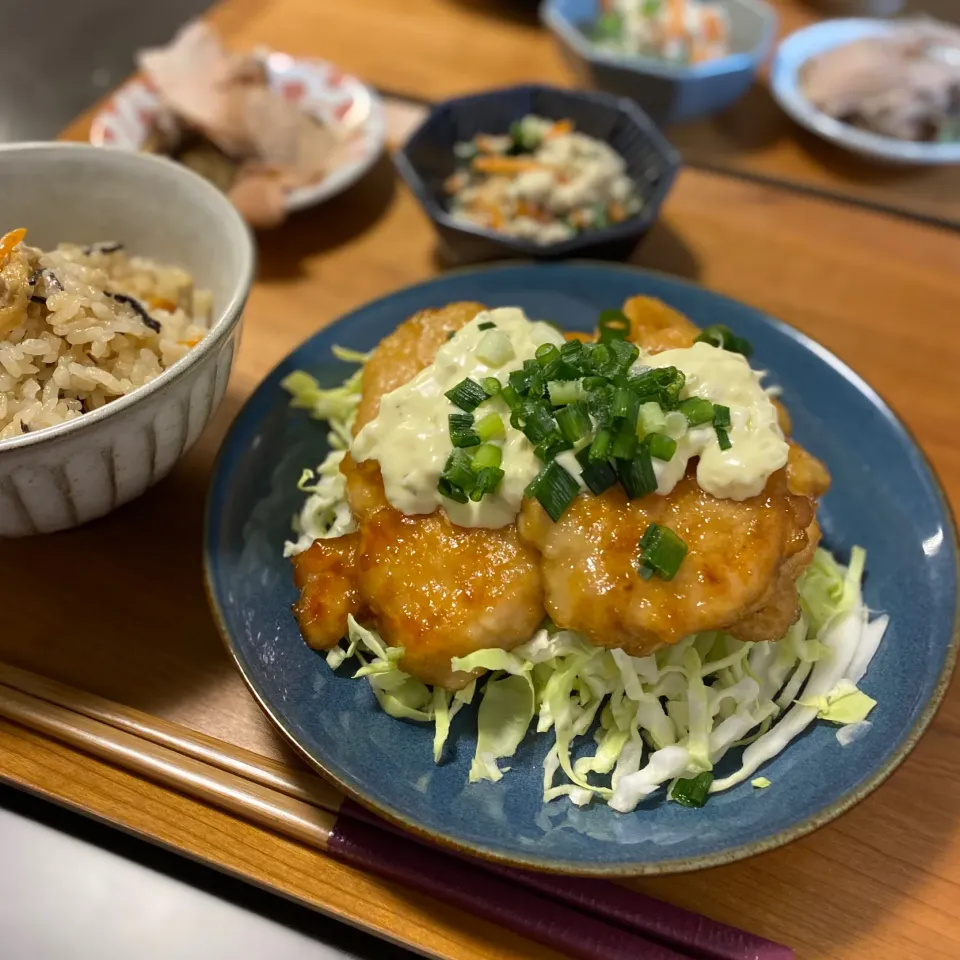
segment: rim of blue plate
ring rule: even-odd
[[[639,863],[634,866],[578,864],[576,871],[561,863],[525,859],[523,864],[480,847],[472,846],[426,828],[392,808],[370,800],[311,756],[261,695],[238,656],[214,588],[210,553],[214,486],[231,436],[249,401],[248,397],[224,438],[212,468],[204,512],[203,539],[203,582],[210,610],[222,642],[256,702],[299,755],[326,780],[336,786],[347,797],[384,819],[421,839],[450,850],[503,865],[555,874],[607,877],[649,876],[686,873],[725,865],[780,848],[820,829],[857,805],[886,781],[911,753],[936,716],[954,674],[960,650],[960,602],[955,604],[953,630],[934,692],[895,752],[868,779],[817,813],[769,837],[719,852],[662,863]],[[764,313],[763,320],[780,329],[800,345],[808,349],[881,406],[891,422],[911,442],[928,471],[955,551],[960,555],[960,544],[955,517],[937,472],[911,430],[876,389],[839,358],[799,329]],[[512,260],[462,267],[394,291],[360,305],[324,327],[325,331],[349,318],[353,313],[394,297],[397,293],[428,287],[438,279],[527,266],[542,268],[537,262]],[[564,261],[564,265],[592,267],[661,277],[684,287],[704,290],[703,286],[661,271],[621,264],[575,259]],[[712,291],[713,296],[735,305],[742,302]],[[286,356],[260,382],[269,379],[286,361]],[[316,336],[316,331],[291,351]],[[960,569],[955,590],[960,594]]]
[[[888,35],[896,31],[898,22],[865,18],[843,18],[824,21],[798,30],[786,37],[777,48],[770,72],[770,85],[773,96],[784,111],[797,123],[831,143],[866,157],[891,163],[934,165],[960,164],[960,143],[947,143],[904,141],[870,132],[839,121],[814,107],[801,91],[799,82],[800,72],[810,59],[829,50],[862,38]]]

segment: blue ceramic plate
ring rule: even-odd
[[[835,47],[863,38],[889,35],[897,29],[897,21],[852,18],[825,21],[800,30],[787,37],[779,46],[771,70],[771,90],[779,105],[797,122],[819,136],[860,155],[885,162],[914,164],[960,164],[960,143],[934,143],[903,141],[862,130],[841,122],[819,111],[804,96],[800,83],[800,71],[808,60]]]
[[[858,376],[810,339],[753,309],[682,281],[627,268],[586,264],[511,266],[449,274],[367,305],[305,342],[263,382],[237,418],[220,454],[209,496],[204,563],[212,605],[230,651],[262,707],[303,755],[354,799],[419,834],[478,855],[528,867],[580,874],[631,874],[668,872],[711,866],[773,848],[828,822],[873,790],[907,754],[929,722],[948,682],[956,654],[957,548],[950,512],[926,460],[897,418]],[[871,608],[891,614],[890,628],[862,686],[879,701],[869,734],[842,748],[831,725],[817,724],[761,771],[774,785],[761,792],[746,784],[712,798],[700,811],[652,799],[627,816],[597,804],[581,810],[562,800],[544,806],[540,799],[546,738],[528,737],[502,782],[467,784],[473,747],[472,718],[465,709],[455,720],[449,761],[433,765],[431,728],[391,719],[379,710],[367,684],[330,671],[323,658],[305,646],[289,608],[297,596],[281,549],[301,497],[294,487],[303,467],[317,464],[326,453],[324,426],[289,408],[279,381],[294,368],[314,371],[326,386],[340,382],[351,368],[330,359],[333,343],[367,351],[414,311],[459,300],[479,300],[491,306],[516,305],[571,329],[593,329],[598,312],[639,293],[660,297],[702,325],[723,322],[754,343],[756,364],[780,383],[800,441],[829,465],[834,482],[819,511],[827,545],[843,557],[855,543],[867,547],[866,599]]]

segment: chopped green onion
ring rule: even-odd
[[[546,405],[540,402],[528,402],[523,405],[521,412],[522,421],[521,430],[533,444],[538,444],[554,435],[560,436],[557,424]]]
[[[615,464],[619,479],[629,499],[636,499],[647,495],[657,490],[657,481],[649,451],[641,445],[637,450],[634,459],[629,461],[619,460]]]
[[[534,454],[544,463],[554,459],[561,451],[572,449],[573,445],[559,434],[552,434],[541,443],[534,447]]]
[[[651,457],[664,461],[670,461],[676,452],[677,446],[676,440],[660,433],[650,433],[645,436],[643,442],[650,453]]]
[[[482,418],[475,424],[474,429],[482,442],[486,443],[491,440],[505,437],[505,429],[502,421],[499,415],[495,413],[490,413]]]
[[[637,441],[634,424],[624,419],[618,426],[611,447],[611,456],[618,460],[632,460],[636,451]]]
[[[551,404],[555,406],[561,406],[581,400],[585,397],[586,392],[581,381],[574,380],[566,381],[553,380],[548,382],[547,389]]]
[[[474,419],[472,414],[464,413],[460,414],[450,414],[448,418],[450,439],[455,448],[461,448],[475,446],[481,444],[481,438],[474,428]]]
[[[560,350],[560,364],[555,375],[558,380],[572,380],[579,379],[582,374],[582,356],[583,344],[578,340],[574,339],[564,343]]]
[[[550,460],[526,489],[526,495],[537,499],[554,522],[558,521],[580,491],[579,482],[554,460]]]
[[[556,413],[556,421],[564,438],[572,444],[587,436],[593,427],[586,405],[581,402],[572,402]]]
[[[481,380],[481,385],[488,397],[493,397],[497,395],[501,392],[501,383],[496,377],[488,377]]]
[[[680,403],[679,408],[680,412],[684,414],[689,424],[693,426],[711,422],[714,415],[714,408],[712,403],[707,399],[700,397],[690,397]]]
[[[661,579],[669,581],[675,576],[688,550],[686,543],[672,530],[658,524],[650,524],[639,542],[642,566],[648,570],[657,573]]]
[[[541,367],[545,367],[549,364],[560,361],[560,351],[554,344],[547,343],[538,346],[535,352],[535,357]]]
[[[475,480],[470,456],[463,450],[455,449],[451,454],[446,463],[438,482],[438,489],[442,496],[462,503],[466,503],[475,484]]]
[[[609,462],[604,460],[595,462],[590,460],[589,449],[584,448],[575,456],[582,468],[582,479],[585,485],[596,495],[600,495],[617,482],[617,474]]]
[[[617,309],[601,311],[598,320],[598,339],[601,344],[605,344],[612,340],[625,340],[630,333],[630,321],[622,311]]]
[[[637,424],[637,435],[641,438],[650,433],[663,432],[666,425],[666,416],[658,403],[654,401],[649,401],[639,405]],[[686,424],[684,418],[684,429]]]
[[[608,387],[609,383],[608,378],[601,376],[592,375],[584,378],[583,382],[585,389],[591,392],[604,389]]]
[[[589,450],[589,457],[592,462],[601,461],[606,461],[609,457],[613,439],[613,432],[608,428],[602,428],[597,431]]]
[[[611,410],[613,417],[626,421],[632,434],[636,426],[639,407],[638,396],[628,387],[618,387],[614,391]]]
[[[613,389],[605,383],[602,387],[588,388],[587,403],[590,414],[596,423],[601,426],[610,426],[613,421]]]
[[[491,321],[487,321],[479,324],[478,329],[482,331],[496,328],[496,324]]]
[[[484,443],[477,448],[472,460],[472,469],[476,472],[488,467],[500,467],[502,460],[502,449],[492,444]]]
[[[467,503],[469,499],[469,495],[461,488],[454,484],[446,477],[442,475],[438,481],[438,492],[444,497],[462,503]]]
[[[730,407],[719,404],[714,404],[714,408],[713,425],[720,428],[729,429],[731,425]]]
[[[529,393],[534,380],[534,376],[532,372],[526,369],[519,369],[511,372],[508,376],[509,383],[516,391],[521,396],[525,396]]]
[[[637,359],[639,355],[639,348],[634,344],[625,340],[614,339],[608,342],[608,346],[618,369],[621,373],[626,373]]]
[[[510,154],[521,154],[532,153],[539,147],[541,136],[520,120],[510,124],[509,133],[511,140]]]
[[[686,418],[683,414],[678,411],[671,411],[666,413],[665,418],[665,424],[661,432],[674,439],[678,440],[684,436],[687,431],[688,426]]]
[[[515,388],[510,384],[501,387],[500,396],[506,403],[509,408],[513,411],[519,410],[522,404],[522,399]]]
[[[504,471],[497,466],[488,466],[480,469],[477,474],[474,487],[470,494],[470,499],[478,503],[486,493],[496,493],[504,476]]]
[[[748,358],[753,354],[753,348],[749,341],[734,334],[730,328],[722,324],[716,324],[707,327],[695,338],[695,342],[706,342],[726,351],[738,353]]]
[[[467,412],[471,412],[482,402],[487,399],[487,395],[483,388],[474,380],[466,378],[444,394],[454,405]]]
[[[726,450],[731,448],[732,444],[726,429],[722,427],[715,427],[718,442],[720,450]]]
[[[479,358],[485,363],[494,367],[501,366],[516,356],[512,343],[507,335],[498,329],[484,331],[478,342],[476,350]]]
[[[687,807],[698,808],[703,807],[709,794],[710,788],[714,780],[714,773],[707,771],[688,779],[679,779],[675,782],[671,794],[671,799],[680,804]]]

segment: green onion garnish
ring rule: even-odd
[[[471,467],[476,472],[488,467],[500,467],[502,460],[502,449],[492,444],[484,443],[478,447],[474,454]]]
[[[592,462],[601,461],[606,461],[609,457],[613,439],[613,432],[608,428],[601,428],[597,432],[589,449],[589,457]]]
[[[575,380],[564,381],[552,380],[547,383],[548,394],[552,405],[559,406],[570,404],[583,399],[586,393],[581,381]]]
[[[560,360],[560,351],[555,345],[547,343],[538,346],[535,352],[535,357],[541,367],[545,367]]]
[[[438,492],[444,497],[462,503],[467,503],[469,499],[469,495],[461,488],[452,483],[447,477],[441,475],[438,481]]]
[[[496,328],[496,324],[491,321],[487,321],[479,324],[478,329],[482,331]]]
[[[556,375],[558,379],[570,380],[579,378],[582,373],[582,359],[583,344],[578,340],[573,339],[564,343],[560,350],[561,361]]]
[[[505,437],[505,429],[502,421],[499,415],[495,413],[489,413],[474,424],[474,430],[482,442],[486,443],[491,440]]]
[[[656,573],[662,579],[668,581],[674,578],[688,550],[687,545],[674,531],[658,524],[650,524],[639,542],[641,567],[640,572],[647,580],[652,573]]]
[[[615,388],[611,408],[612,415],[616,418],[628,422],[631,433],[635,429],[639,407],[639,397],[628,387],[624,386]]]
[[[720,428],[729,429],[731,425],[730,407],[719,404],[714,404],[714,408],[713,425]]]
[[[595,462],[590,460],[588,448],[584,448],[576,456],[582,468],[582,479],[585,485],[596,495],[600,495],[617,482],[617,474],[608,461],[599,461]]]
[[[628,341],[615,339],[608,342],[608,346],[618,369],[621,373],[626,373],[637,359],[639,355],[639,347]]]
[[[637,435],[641,438],[649,433],[662,432],[666,425],[666,417],[660,405],[654,401],[649,401],[639,405],[637,424]]]
[[[466,503],[475,484],[475,478],[472,468],[472,461],[469,455],[464,450],[456,449],[449,456],[438,482],[438,489],[442,496],[462,503]]]
[[[579,440],[589,435],[592,428],[592,423],[586,405],[581,402],[572,402],[556,413],[556,422],[564,438],[571,443],[575,443]]]
[[[471,412],[482,402],[487,399],[487,393],[476,381],[466,378],[444,394],[454,405],[467,412]]]
[[[517,391],[510,383],[501,387],[500,396],[506,403],[509,408],[513,411],[519,410],[522,404],[522,399]]]
[[[643,442],[649,451],[651,456],[662,461],[670,461],[676,452],[677,446],[676,440],[660,433],[650,433],[645,436]]]
[[[624,419],[619,424],[614,435],[610,453],[616,460],[632,460],[637,446],[637,441],[634,424]]]
[[[687,779],[680,779],[675,782],[671,794],[671,799],[684,806],[688,807],[699,808],[704,806],[714,779],[714,774],[708,771],[699,774],[695,777]]]
[[[718,442],[720,450],[726,450],[731,448],[732,444],[726,429],[721,427],[715,427]]]
[[[554,522],[560,519],[580,490],[579,482],[554,460],[550,460],[526,489],[526,495],[537,499]]]
[[[525,396],[529,393],[534,380],[534,373],[527,369],[519,369],[511,372],[508,376],[509,383],[520,396]]]
[[[555,435],[559,436],[559,429],[547,406],[541,402],[528,402],[523,405],[521,412],[522,421],[521,430],[533,444],[538,444]]]
[[[713,404],[707,399],[700,397],[691,397],[681,402],[679,406],[680,412],[684,414],[689,424],[693,426],[713,421],[714,411]]]
[[[474,428],[474,419],[472,414],[466,413],[450,414],[448,418],[449,426],[449,433],[452,445],[456,448],[462,448],[476,446],[481,443],[481,438]]]
[[[574,445],[558,434],[552,434],[541,443],[534,447],[534,454],[544,463],[554,459],[560,452],[571,449]]]
[[[481,382],[481,386],[489,398],[497,395],[501,392],[501,383],[496,377],[486,377]]]
[[[625,340],[630,333],[630,321],[623,312],[617,309],[601,311],[598,320],[598,339],[600,343],[604,344],[612,340]]]
[[[649,451],[641,445],[636,452],[636,456],[630,461],[620,460],[616,461],[615,466],[621,483],[629,499],[634,499],[642,497],[654,492],[657,488],[657,481]]]
[[[734,334],[730,328],[722,324],[716,324],[707,327],[695,338],[695,342],[706,342],[726,351],[738,353],[748,358],[753,354],[753,348],[749,341]]]
[[[477,473],[474,487],[470,494],[470,499],[478,503],[486,493],[496,493],[504,476],[504,471],[496,466],[482,467]]]

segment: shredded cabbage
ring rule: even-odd
[[[766,789],[771,781],[754,773],[817,719],[838,724],[837,739],[846,746],[868,732],[875,701],[858,688],[889,624],[886,615],[871,620],[860,593],[866,553],[856,546],[846,568],[824,549],[818,549],[809,568],[797,580],[802,615],[779,641],[747,644],[722,631],[697,634],[643,658],[592,645],[583,636],[547,625],[515,650],[485,649],[451,661],[451,669],[478,677],[457,693],[430,687],[401,670],[403,649],[387,647],[376,633],[349,618],[348,636],[326,656],[332,670],[354,657],[361,663],[353,676],[367,679],[382,709],[392,717],[434,724],[433,759],[441,763],[454,716],[482,692],[476,716],[477,743],[468,779],[500,781],[510,768],[500,763],[511,758],[530,731],[554,736],[543,764],[543,801],[564,797],[581,806],[598,799],[620,812],[631,812],[646,797],[665,787],[669,798],[675,781],[711,772],[732,749],[744,747],[738,768],[710,785],[711,794],[749,780],[756,789]],[[305,471],[298,487],[309,495],[293,525],[299,539],[285,545],[285,556],[302,551],[316,538],[337,536],[354,529],[339,468],[360,398],[360,370],[341,387],[325,391],[306,373],[291,374],[282,384],[294,395],[293,404],[329,421],[331,453],[316,471]],[[365,355],[339,350],[341,359],[364,363]]]

